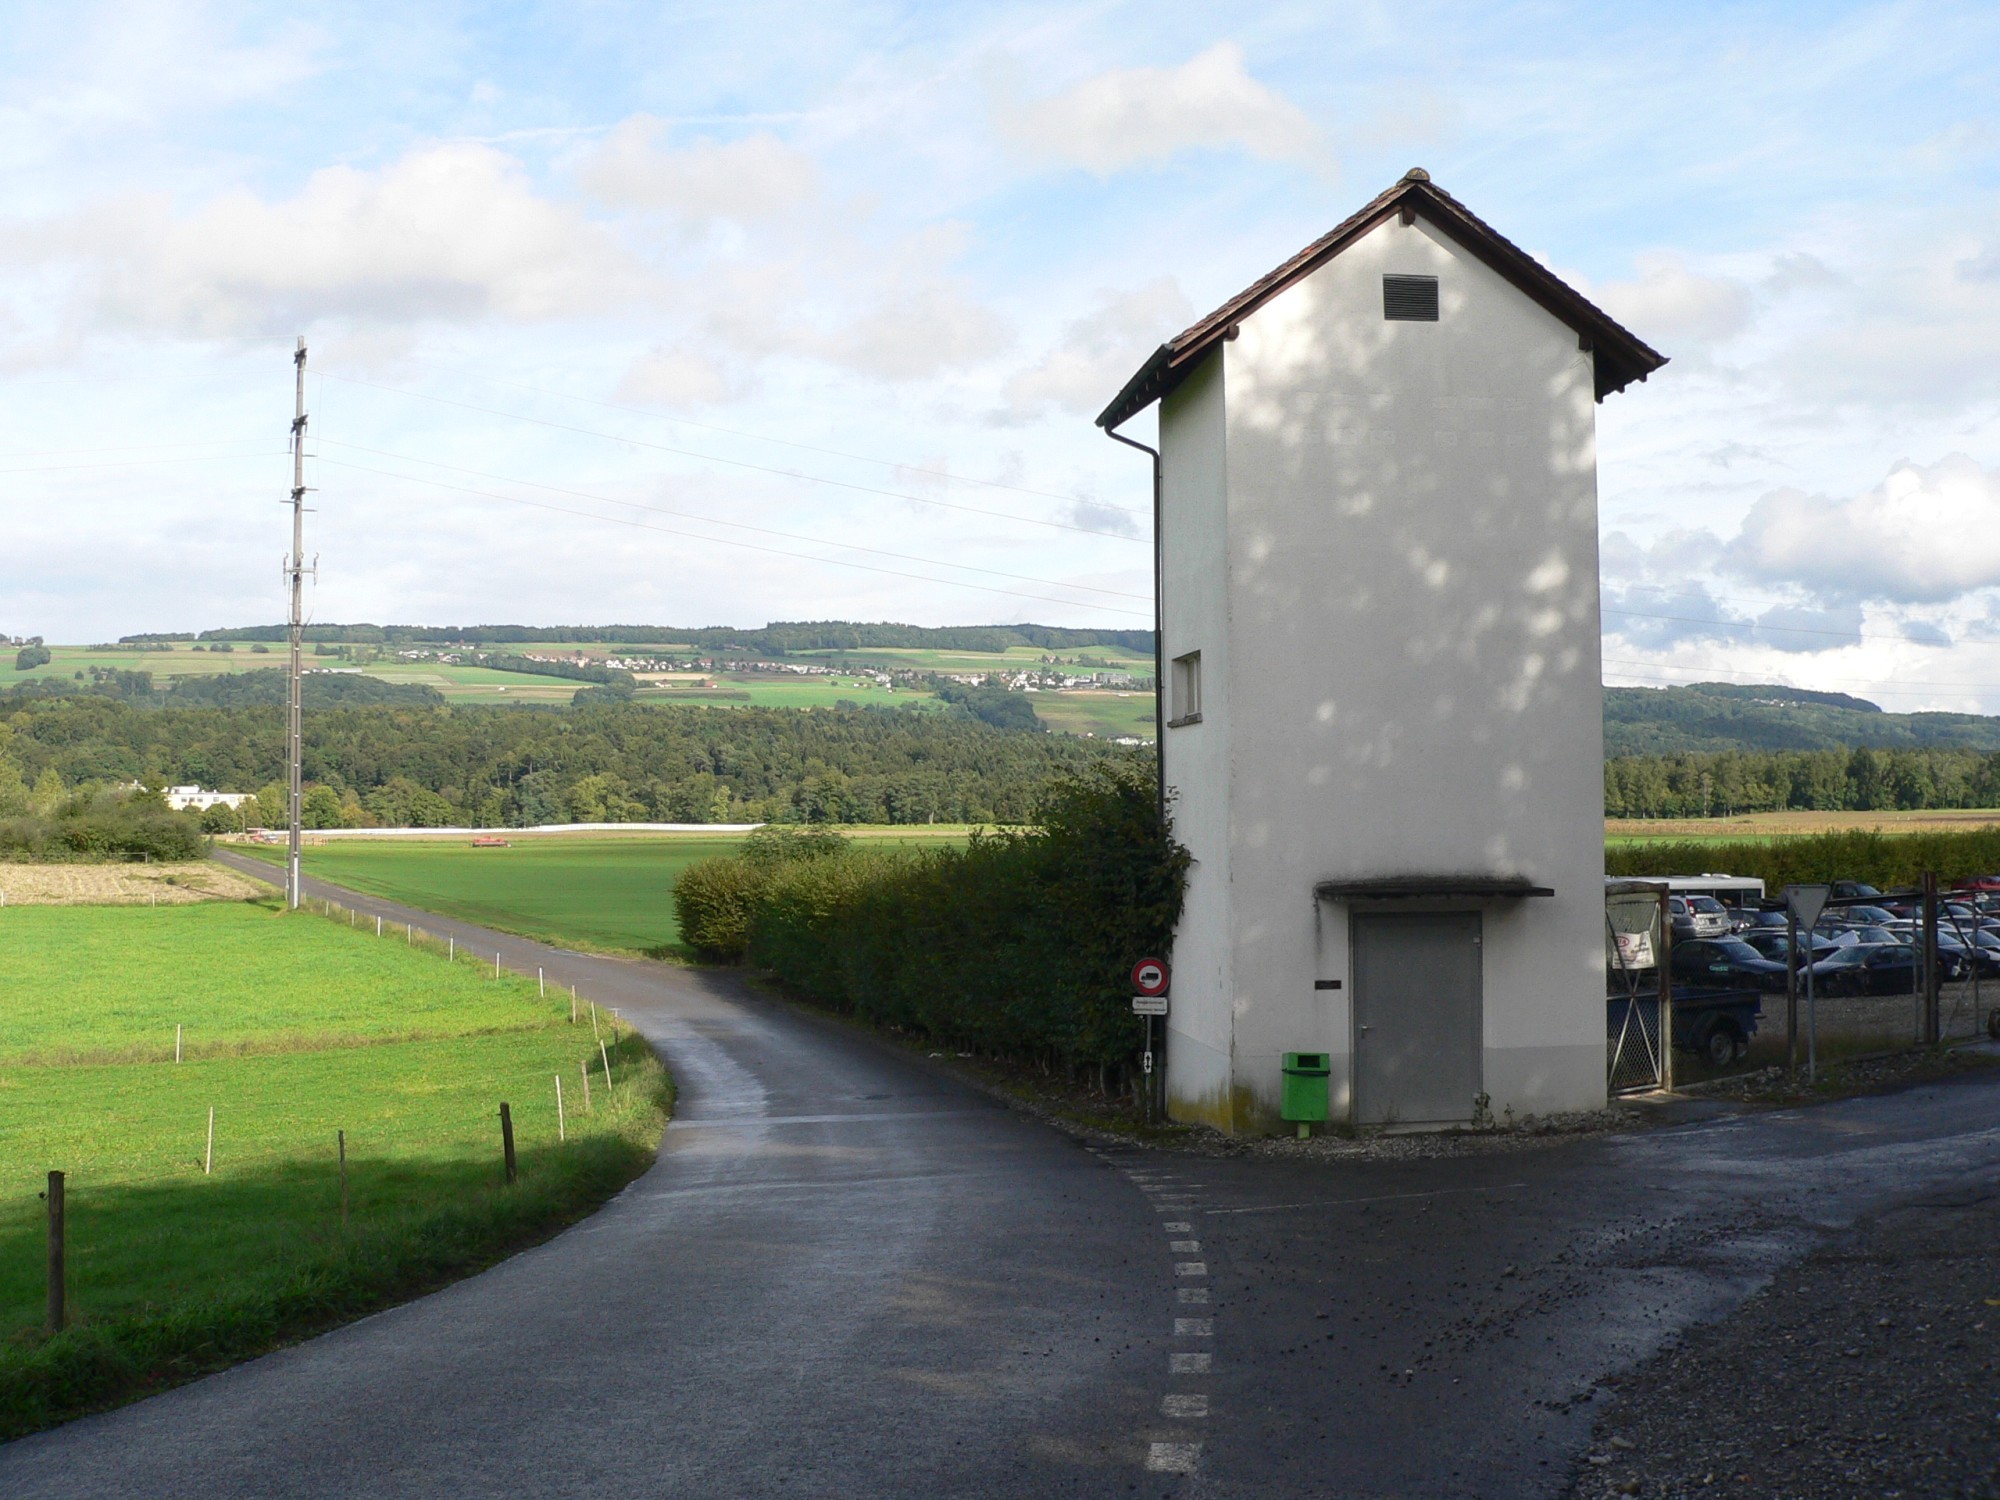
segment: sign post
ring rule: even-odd
[[[1146,1041],[1142,1064],[1146,1082],[1146,1123],[1155,1123],[1160,1115],[1158,1096],[1164,1070],[1156,1069],[1153,1033],[1154,1017],[1167,1015],[1166,995],[1171,981],[1168,967],[1163,960],[1148,957],[1138,960],[1131,972],[1132,985],[1137,992],[1133,1000],[1134,1012],[1146,1017]]]
[[[1830,886],[1823,884],[1789,885],[1784,892],[1787,909],[1792,916],[1797,928],[1804,931],[1807,1016],[1807,1068],[1809,1084],[1816,1081],[1816,1003],[1812,941],[1813,932],[1831,893]]]

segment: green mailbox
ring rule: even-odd
[[[1310,1135],[1310,1123],[1324,1123],[1328,1117],[1328,1080],[1331,1070],[1328,1055],[1323,1053],[1284,1053],[1282,1057],[1282,1119],[1299,1124],[1298,1134],[1302,1138]]]

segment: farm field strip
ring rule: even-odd
[[[1063,671],[1108,670],[1150,676],[1152,660],[1109,648],[1081,648],[1068,654],[1017,647],[1003,653],[887,649],[793,652],[787,659],[842,668],[834,678],[766,672],[733,672],[723,667],[701,674],[679,673],[675,682],[642,673],[638,701],[705,703],[715,706],[830,707],[842,701],[942,707],[929,693],[883,688],[861,673],[876,670],[979,674],[1040,669],[1045,655],[1058,657]],[[401,660],[392,654],[365,663],[307,654],[307,669],[361,674],[394,683],[432,687],[454,704],[567,704],[587,682],[425,660]],[[232,651],[194,650],[191,642],[181,642],[164,651],[93,650],[80,646],[51,645],[52,662],[20,674],[18,679],[70,679],[91,669],[151,672],[157,687],[176,679],[281,667],[286,661],[284,645],[270,642],[259,652],[248,642],[234,642]],[[539,642],[495,644],[477,648],[502,654],[582,654],[593,658],[685,656],[700,653],[691,645]],[[1062,732],[1152,733],[1149,707],[1142,725],[1110,727],[1112,720],[1097,710],[1078,707],[1043,716]],[[697,675],[716,684],[707,690],[690,685]],[[1047,701],[1072,697],[1066,693],[1042,695]]]
[[[1606,841],[1612,844],[1655,842],[1767,842],[1777,839],[1835,832],[1876,831],[1887,835],[1932,832],[1958,832],[2000,827],[2000,809],[1930,809],[1915,811],[1781,811],[1702,819],[1605,819]]]

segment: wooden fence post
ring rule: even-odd
[[[65,1209],[65,1177],[62,1171],[50,1170],[47,1179],[48,1227],[48,1266],[47,1315],[48,1331],[52,1334],[62,1331],[66,1324]]]
[[[559,1141],[566,1141],[566,1127],[561,1078],[559,1073],[554,1075],[559,1131]]]
[[[349,1204],[344,1129],[337,1131],[339,1164],[339,1187],[341,1224],[344,1231],[349,1223]]]
[[[502,1102],[499,1108],[506,1182],[510,1184],[515,1182],[517,1174],[517,1167],[514,1137],[509,1104]]]

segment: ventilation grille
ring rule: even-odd
[[[1385,275],[1383,279],[1384,319],[1395,321],[1439,321],[1439,284],[1437,278],[1431,276]]]

